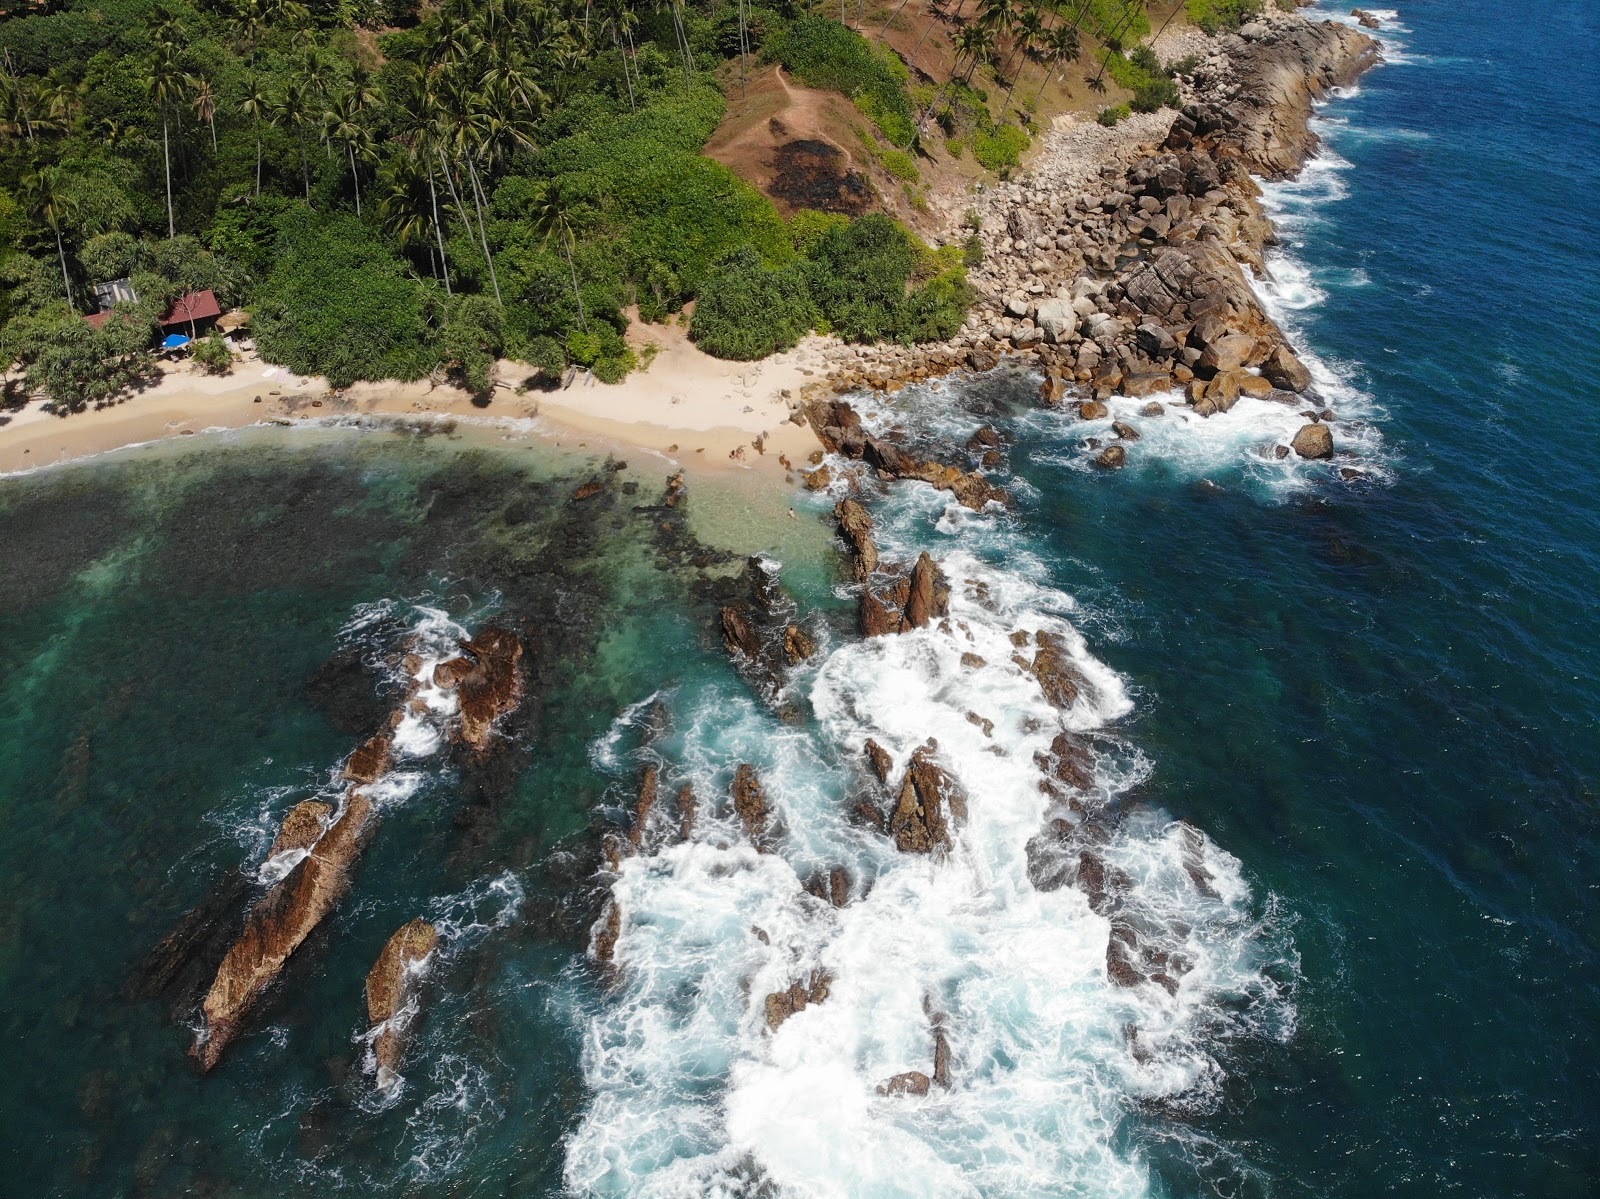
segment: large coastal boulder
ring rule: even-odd
[[[1310,372],[1298,358],[1285,345],[1279,344],[1261,365],[1262,376],[1275,388],[1297,393],[1304,392],[1311,382]]]
[[[840,532],[850,551],[854,577],[859,581],[863,581],[879,568],[879,553],[872,535],[874,524],[871,516],[867,509],[855,499],[847,498],[835,505],[834,513]]]
[[[950,591],[947,579],[928,554],[923,551],[908,575],[896,574],[888,580],[870,584],[863,589],[860,602],[860,624],[863,635],[874,636],[906,632],[912,629],[926,627],[931,621],[948,615]]]
[[[396,931],[388,940],[367,977],[365,987],[369,1023],[378,1030],[373,1042],[377,1087],[387,1090],[399,1080],[398,1067],[403,1051],[405,1033],[410,1020],[405,1008],[423,966],[438,944],[438,934],[433,925],[422,919],[414,919]]]
[[[1334,448],[1331,430],[1327,424],[1319,422],[1304,425],[1295,435],[1290,446],[1296,454],[1305,459],[1324,459],[1332,457]]]

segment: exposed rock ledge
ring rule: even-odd
[[[1137,116],[1113,129],[1078,124],[1051,132],[1030,176],[993,187],[977,203],[985,261],[971,275],[982,299],[951,342],[921,347],[838,347],[829,380],[810,389],[807,415],[826,448],[867,460],[892,476],[905,473],[881,462],[881,444],[835,421],[821,396],[862,387],[886,389],[961,369],[990,370],[1003,355],[1016,355],[1045,372],[1044,402],[1061,403],[1072,384],[1102,396],[1182,389],[1198,416],[1228,410],[1241,394],[1294,402],[1312,381],[1292,346],[1259,305],[1243,269],[1263,270],[1262,250],[1276,239],[1250,173],[1279,177],[1298,168],[1317,145],[1308,123],[1316,101],[1378,61],[1378,43],[1350,26],[1275,13],[1233,35],[1209,40],[1210,50],[1184,82],[1184,112]],[[1128,426],[1112,457],[1124,462],[1139,431]],[[960,241],[968,231],[952,227],[947,239]]]
[[[381,1090],[392,1086],[399,1078],[397,1071],[403,1048],[408,1019],[404,1009],[413,990],[420,968],[436,947],[439,935],[433,925],[421,919],[414,919],[395,932],[388,940],[367,977],[365,987],[369,1021],[379,1031],[373,1043],[377,1085]]]

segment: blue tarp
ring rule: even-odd
[[[191,339],[187,336],[176,334],[170,334],[162,341],[163,348],[170,349],[179,348],[188,344]]]

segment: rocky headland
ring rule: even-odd
[[[1249,276],[1265,271],[1263,251],[1276,240],[1254,177],[1282,178],[1299,169],[1318,145],[1310,120],[1317,102],[1379,61],[1379,44],[1357,28],[1274,12],[1227,36],[1199,40],[1205,51],[1181,79],[1184,109],[1132,116],[1112,128],[1076,123],[1049,133],[1029,175],[991,187],[944,240],[955,243],[976,232],[984,258],[969,276],[980,297],[960,333],[948,342],[916,347],[834,347],[830,375],[807,390],[809,401],[862,388],[884,390],[962,370],[983,371],[1010,355],[1044,374],[1040,399],[1049,404],[1176,392],[1201,417],[1229,410],[1241,395],[1278,400],[1305,410],[1309,426],[1335,418],[1312,392],[1310,371],[1254,295]],[[1326,430],[1295,439],[1292,451],[1308,458],[1332,455]],[[874,447],[843,443],[845,455],[872,459]],[[1101,464],[1120,466],[1128,451],[1116,444]],[[1151,404],[1143,415],[1159,418],[1165,407]]]

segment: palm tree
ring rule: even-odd
[[[305,199],[309,204],[309,165],[305,144],[304,130],[311,118],[312,104],[303,84],[297,80],[291,80],[274,103],[271,113],[271,123],[275,125],[289,125],[294,127],[298,140],[302,164]]]
[[[1042,42],[1045,30],[1042,15],[1037,7],[1030,4],[1025,7],[1017,17],[1013,29],[1017,43],[1017,52],[1014,59],[1014,69],[1008,68],[1009,82],[1001,107],[1001,116],[1003,120],[1013,93],[1025,66],[1028,55]]]
[[[251,119],[254,127],[256,145],[255,196],[259,199],[263,156],[262,149],[261,126],[263,122],[271,123],[275,105],[273,98],[265,88],[260,77],[256,75],[247,82],[245,93],[239,103],[239,110]]]
[[[33,88],[30,80],[17,74],[13,67],[10,51],[6,50],[0,58],[0,99],[4,102],[7,121],[12,130],[24,132],[31,142],[35,136],[31,105]]]
[[[22,178],[22,190],[24,199],[30,211],[51,228],[57,243],[65,293],[69,309],[73,304],[73,300],[60,223],[69,216],[75,207],[73,199],[65,187],[65,176],[60,167],[46,166]]]
[[[336,96],[323,118],[322,135],[324,142],[330,145],[336,141],[344,145],[347,151],[354,189],[356,213],[361,216],[361,195],[357,146],[363,159],[371,155],[372,135],[359,120],[358,102],[352,92],[343,92]]]
[[[555,239],[569,267],[581,328],[588,333],[587,323],[573,255],[577,226],[585,221],[587,214],[572,194],[551,181],[542,185],[535,197],[528,214],[533,230],[543,245]]]
[[[175,237],[175,222],[172,196],[169,115],[171,107],[182,100],[185,76],[178,65],[171,45],[158,42],[156,51],[148,62],[142,81],[147,98],[160,110],[163,133],[163,157],[166,192],[166,203],[169,227],[169,238]]]
[[[1050,68],[1046,71],[1032,105],[1037,107],[1043,92],[1062,64],[1076,59],[1080,51],[1080,43],[1077,26],[1075,22],[1072,26],[1063,25],[1055,27],[1046,34],[1044,46],[1048,52],[1047,61]]]
[[[188,74],[185,78],[193,93],[191,104],[198,118],[208,122],[214,155],[218,148],[215,126],[216,102],[215,95],[210,82],[202,77]]]

